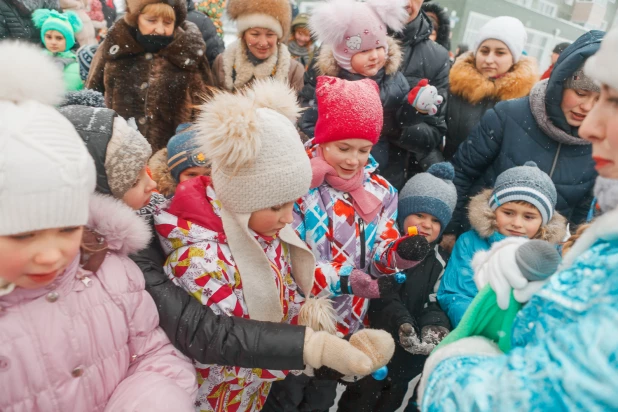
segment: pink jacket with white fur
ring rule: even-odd
[[[192,411],[197,388],[194,366],[174,348],[158,325],[159,319],[155,305],[145,289],[143,274],[126,255],[144,247],[151,236],[148,227],[132,210],[112,198],[96,195],[91,200],[89,226],[105,237],[108,244],[108,254],[95,274],[79,267],[79,255],[53,284],[42,289],[30,290],[18,288],[0,298],[0,411],[40,411]]]

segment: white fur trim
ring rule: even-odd
[[[28,43],[12,41],[1,41],[0,46],[0,53],[7,59],[0,66],[0,100],[6,100],[18,103],[33,100],[48,105],[57,105],[61,103],[64,93],[64,87],[62,70],[55,64],[50,57],[43,54],[42,49]]]
[[[336,313],[330,300],[325,297],[319,298],[307,298],[301,308],[298,318],[298,324],[309,327],[315,331],[324,331],[334,335],[336,332]]]
[[[260,13],[253,13],[240,16],[236,20],[238,36],[242,37],[245,31],[251,28],[264,28],[269,29],[276,33],[279,39],[281,39],[283,35],[283,29],[279,21],[272,16]]]

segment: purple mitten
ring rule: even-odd
[[[349,275],[348,288],[350,294],[361,297],[370,299],[387,297],[397,292],[406,278],[405,274],[399,273],[394,275],[384,276],[376,279],[362,271],[354,268]]]

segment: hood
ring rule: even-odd
[[[413,46],[429,39],[433,29],[431,21],[422,9],[416,19],[406,25],[404,29],[401,33],[394,33],[393,37],[401,41],[402,45],[405,47]]]
[[[480,73],[476,68],[475,56],[472,52],[468,52],[456,60],[449,75],[449,85],[451,93],[461,97],[472,104],[476,104],[486,99],[501,101],[527,96],[539,78],[538,68],[534,60],[524,56],[503,76],[495,80],[488,79]]]
[[[186,0],[187,10],[187,12],[190,12],[196,9],[195,4],[193,1],[193,0]]]
[[[489,205],[489,200],[492,194],[492,189],[486,189],[470,199],[468,210],[471,226],[481,237],[486,239],[496,234],[496,222],[495,214],[491,209]],[[539,239],[547,241],[554,244],[558,244],[562,242],[566,235],[567,220],[555,210],[552,219],[542,228],[542,232]]]
[[[444,8],[437,3],[431,2],[425,2],[422,6],[422,10],[426,13],[430,12],[436,15],[438,19],[439,25],[437,32],[437,37],[436,42],[444,47],[449,51],[451,46],[450,35],[451,35],[450,18],[448,14]]]
[[[334,57],[332,47],[328,45],[323,45],[320,50],[316,64],[318,75],[324,75],[333,77],[337,77],[341,70]],[[387,42],[389,50],[384,68],[385,74],[392,75],[397,72],[402,61],[402,53],[401,48],[396,40],[390,37],[387,37]]]
[[[601,42],[605,34],[605,32],[593,30],[581,36],[561,54],[554,67],[548,83],[546,95],[546,109],[549,120],[558,128],[575,137],[578,137],[578,128],[573,127],[568,124],[560,106],[563,94],[563,85],[566,79],[574,73],[577,69],[581,67],[585,60],[594,54],[599,50]]]
[[[365,178],[376,172],[378,165],[377,161],[370,155],[367,163],[364,168]],[[307,153],[310,159],[314,158],[316,155],[317,149],[319,145],[315,145],[312,143],[314,139],[310,139],[305,145],[307,149]]]
[[[172,197],[176,190],[177,184],[170,173],[167,161],[168,156],[167,153],[167,148],[163,148],[156,152],[149,160],[148,165],[151,171],[153,180],[157,183],[157,190],[164,196],[168,198]]]

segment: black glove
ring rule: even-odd
[[[428,255],[431,250],[431,246],[425,238],[424,236],[414,235],[416,236],[409,236],[404,238],[396,244],[396,254],[403,259],[410,261],[418,262],[423,260]]]
[[[397,273],[393,275],[379,277],[377,280],[380,298],[387,298],[398,293],[402,285],[406,279],[406,275],[403,273]]]

